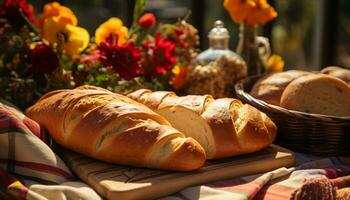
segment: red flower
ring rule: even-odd
[[[48,74],[53,72],[59,65],[59,61],[57,55],[50,46],[48,46],[44,44],[38,44],[34,49],[30,50],[28,57],[28,60],[31,65],[31,69],[30,67],[31,72],[35,73],[36,74],[43,73],[47,73]]]
[[[98,48],[100,52],[100,58],[105,67],[110,70],[114,72],[118,72],[121,78],[126,80],[130,80],[135,77],[141,73],[140,62],[140,58],[141,58],[139,50],[136,48],[132,42],[128,42],[120,46],[118,44],[118,35],[111,35],[106,39],[106,42],[101,42]]]
[[[35,24],[36,22],[33,12],[33,8],[27,4],[27,0],[6,0],[5,2],[0,4],[0,15],[4,17],[15,27],[19,29],[25,24],[26,24],[25,20],[21,14],[21,10],[25,16],[29,19],[29,21]]]
[[[142,64],[143,66],[145,75],[150,77],[153,78],[158,75],[164,74],[166,72],[171,70],[176,62],[175,54],[175,50],[176,44],[166,39],[161,39],[160,35],[158,33],[155,37],[156,39],[155,43],[151,42],[145,42],[142,46],[145,51],[145,54],[144,59]]]
[[[139,20],[139,24],[142,28],[146,29],[151,28],[153,28],[156,22],[156,18],[155,18],[154,14],[150,13],[147,13],[143,15]]]

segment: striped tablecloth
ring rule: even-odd
[[[74,177],[64,163],[45,143],[45,137],[38,124],[24,115],[12,106],[0,102],[0,199],[6,199],[73,200],[77,199],[84,200],[97,200],[102,199],[96,192],[87,185]],[[162,198],[162,200],[186,200],[235,199],[239,200],[258,199],[286,200],[291,199],[315,199],[324,200],[333,199],[350,200],[350,158],[327,158],[310,156],[296,153],[297,162],[294,168],[281,168],[267,173],[214,182],[203,185],[187,188],[175,194]]]

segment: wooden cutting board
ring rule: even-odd
[[[198,170],[190,172],[173,172],[141,168],[129,167],[111,164],[92,159],[70,151],[65,150],[60,153],[62,157],[70,168],[84,181],[94,188],[100,195],[108,199],[154,199],[174,193],[186,187],[196,185],[208,183],[214,181],[270,171],[277,168],[284,167],[288,167],[293,165],[295,160],[294,154],[290,151],[276,145],[272,145],[262,151],[251,154],[232,157],[232,158],[221,159],[213,161],[207,161],[205,165]]]

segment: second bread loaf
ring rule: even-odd
[[[252,96],[263,101],[264,101],[269,104],[280,106],[280,101],[282,93],[289,83],[298,78],[308,75],[313,74],[310,72],[303,71],[297,70],[290,70],[288,71],[275,73],[267,75],[262,78],[255,83],[250,93]]]
[[[146,89],[141,89],[129,94],[129,97],[146,105],[167,119],[171,125],[182,132],[187,136],[192,137],[202,145],[206,152],[207,158],[213,159],[254,152],[263,149],[272,143],[276,135],[276,126],[266,115],[248,104],[242,104],[239,100],[230,98],[224,98],[215,100],[209,95],[191,95],[180,97],[171,92],[161,91],[153,92]]]
[[[330,75],[320,74],[313,75],[305,76],[295,80],[288,85],[284,91],[281,98],[281,106],[287,109],[305,112],[312,113],[336,116],[350,116],[350,87],[343,81]]]

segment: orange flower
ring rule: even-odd
[[[102,24],[96,29],[95,34],[95,42],[96,44],[100,44],[102,42],[106,42],[106,39],[112,34],[118,35],[118,45],[121,45],[125,43],[127,39],[128,33],[128,28],[122,25],[124,24],[122,22],[119,18],[113,17],[111,18]]]
[[[67,7],[60,5],[60,3],[56,2],[52,2],[44,5],[43,13],[39,20],[39,26],[42,27],[44,26],[45,20],[51,17],[55,17],[59,16],[61,21],[65,21],[66,24],[70,24],[76,26],[78,22],[77,18],[76,17],[72,11]]]
[[[275,18],[276,16],[277,18],[277,13],[274,9],[274,8],[269,5],[266,0],[255,0],[256,2],[256,6],[250,8],[249,15],[247,16],[246,23],[250,25],[253,25],[258,24],[262,25]]]
[[[272,6],[269,5],[266,0],[225,0],[224,2],[224,6],[225,8],[229,13],[233,21],[237,23],[246,23],[249,25],[253,25],[258,24],[262,25],[278,16],[277,15],[277,13]]]
[[[229,12],[231,19],[237,23],[243,23],[247,17],[248,15],[249,10],[251,7],[255,7],[255,3],[254,0],[225,0],[224,2],[224,6],[227,11]]]
[[[172,69],[173,76],[174,75],[170,83],[174,88],[178,90],[179,89],[186,83],[187,68],[177,65]]]

